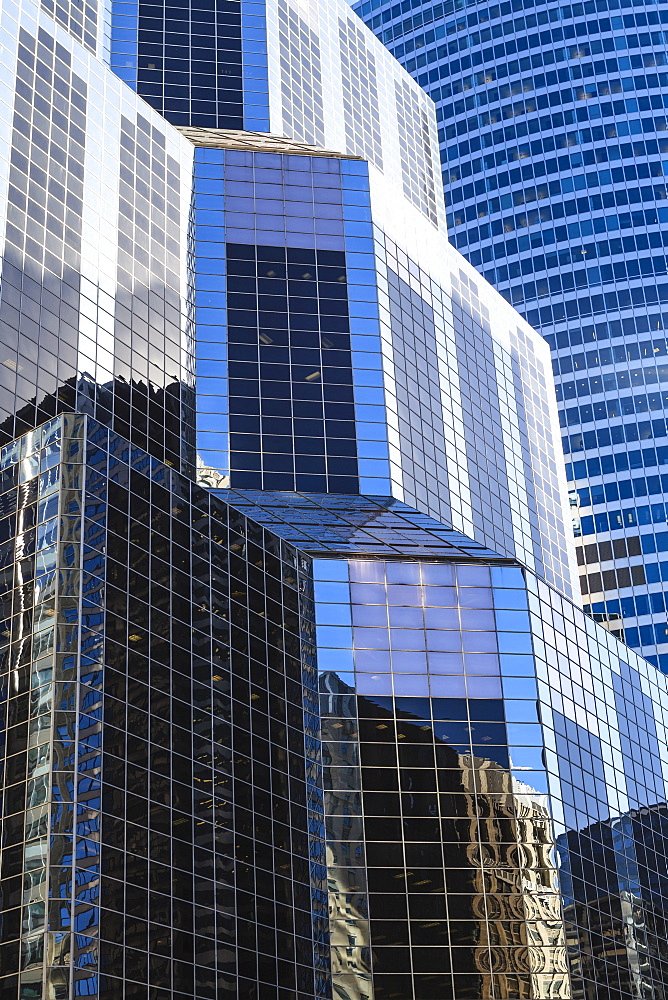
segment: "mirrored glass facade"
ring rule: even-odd
[[[448,242],[438,180],[436,120],[426,95],[343,2],[160,7],[23,4],[20,13],[6,0],[2,22],[7,86],[0,113],[7,156],[0,156],[2,215],[0,517],[0,991],[1,1000],[521,1000],[660,1000],[666,993],[666,845],[668,678],[572,603],[574,566],[564,526],[565,475],[557,456],[557,411],[548,346]]]
[[[487,6],[467,3],[367,2],[356,3],[355,10],[433,99],[438,110],[440,151],[451,241],[545,337],[552,348],[583,598],[588,611],[624,640],[668,670],[668,636],[664,588],[668,570],[663,554],[666,543],[666,395],[661,387],[666,378],[666,256],[664,232],[668,214],[665,176],[668,9],[665,4],[602,0],[568,5],[516,2]]]
[[[129,5],[112,3],[112,68],[181,130],[195,146],[195,262],[199,477],[206,485],[395,496],[506,554],[515,556],[571,597],[578,591],[576,570],[566,538],[562,465],[554,460],[559,435],[548,354],[542,341],[447,242],[444,202],[438,193],[438,132],[433,107],[421,89],[342,0],[296,7],[278,0],[255,9],[256,26],[244,32],[245,7],[236,7],[241,23],[241,76],[244,88],[257,78],[243,60],[265,60],[267,122],[259,126],[255,106],[235,124],[199,112],[199,91],[189,87],[193,105],[174,115],[141,86],[141,67],[154,64],[153,44],[164,46],[165,60],[154,73],[168,73],[172,8],[156,5],[152,33],[135,32],[130,62],[140,76],[129,78],[114,53],[115,26],[137,20]],[[218,78],[195,43],[178,49],[179,85],[186,89],[189,72],[213,95]],[[213,31],[207,45],[218,45]]]
[[[232,504],[313,556],[333,983],[336,995],[421,997],[661,997],[665,990],[665,794],[667,682],[663,674],[534,576],[400,505],[362,502],[354,509],[335,498],[230,493]]]
[[[193,336],[187,254],[187,233],[191,195],[192,153],[189,145],[101,66],[92,73],[87,51],[47,17],[38,18],[37,9],[28,4],[19,29],[9,13],[1,28],[7,86],[0,113],[7,152],[1,159],[2,294],[0,302],[0,439],[6,441],[64,410],[93,413],[157,457],[186,470],[194,464]]]
[[[665,806],[663,721],[666,687],[662,674],[611,638],[581,612],[515,567],[463,563],[357,560],[342,563],[318,557],[314,567],[321,706],[333,980],[352,995],[382,997],[602,997],[663,996],[665,989]]]
[[[87,416],[64,415],[5,446],[0,455],[3,757],[0,980],[3,998],[52,997],[281,997],[530,998],[662,996],[665,984],[667,678],[533,574],[398,502],[203,489]]]
[[[558,430],[547,346],[447,243],[443,232],[421,217],[428,247],[440,255],[428,263],[425,246],[418,248],[404,219],[390,221],[380,206],[386,181],[374,165],[359,159],[311,152],[285,141],[274,153],[194,128],[185,132],[195,141],[197,438],[199,481],[215,487],[394,496],[498,551],[519,558],[557,588],[572,596],[577,587],[574,563],[566,541],[563,470],[555,458]],[[406,196],[403,209],[414,217],[416,208]]]
[[[313,998],[327,995],[327,917],[310,568],[293,548],[93,420],[78,415],[57,418],[2,450],[2,600],[3,810],[0,995],[4,998],[213,998],[227,995]]]

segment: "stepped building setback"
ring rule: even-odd
[[[0,378],[0,662],[2,830],[0,845],[0,997],[11,1000],[597,1000],[665,997],[667,979],[668,677],[580,608],[549,346],[447,240],[434,106],[344,1],[193,0],[189,6],[3,1],[2,6]]]
[[[515,0],[495,4],[363,1],[354,9],[435,101],[439,126],[439,145],[451,241],[548,341],[552,350],[584,608],[625,642],[668,671],[668,618],[664,591],[668,573],[667,391],[668,282],[667,277],[668,167],[668,4],[654,0],[593,0],[570,4]]]

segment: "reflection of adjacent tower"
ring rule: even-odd
[[[663,1000],[668,994],[668,916],[665,909],[665,896],[668,874],[654,853],[668,834],[668,804],[662,802],[568,833],[557,840],[562,859],[561,873],[574,1000],[599,1000],[604,989],[606,998],[642,998],[646,1000]]]
[[[460,755],[461,777],[470,807],[470,863],[477,871],[477,893],[472,902],[472,911],[480,920],[480,936],[475,958],[483,977],[482,997],[569,998],[571,994],[566,958],[566,944],[556,870],[552,856],[554,845],[545,797],[517,781],[497,763],[479,757]]]
[[[451,989],[450,962],[457,984],[455,995],[487,1000],[570,1000],[571,993],[566,957],[566,942],[546,798],[511,778],[503,722],[473,723],[478,739],[495,739],[497,744],[465,750],[469,724],[451,716],[441,721],[428,718],[432,710],[443,718],[445,705],[424,699],[425,716],[418,716],[399,706],[405,699],[356,697],[352,686],[328,670],[320,678],[327,827],[330,920],[335,996],[344,1000],[448,996]],[[392,976],[388,967],[402,939],[412,950],[412,974]],[[396,776],[397,814],[386,811],[377,820],[378,788],[392,786]],[[402,830],[403,844],[388,868],[387,843],[378,843],[380,830],[390,841],[396,828]],[[443,894],[448,923],[424,909],[420,900]],[[396,892],[405,891],[408,917],[403,930],[397,928],[403,917],[396,911]],[[434,846],[440,852],[444,849],[442,874],[433,869]],[[398,773],[393,770],[395,732],[399,750]],[[498,709],[487,707],[487,718],[499,719]],[[430,945],[428,966],[423,945]]]
[[[641,899],[623,890],[620,894],[611,894],[590,900],[587,904],[572,904],[565,907],[566,929],[574,1000],[599,1000],[602,989],[611,991],[605,996],[631,998],[663,998],[666,994],[662,985],[660,992],[656,993],[657,985],[651,982],[652,970],[648,952],[647,929],[645,923],[646,913]],[[616,983],[613,989],[610,985],[610,971]],[[609,964],[614,962],[614,971]]]
[[[322,719],[322,736],[326,824],[327,830],[327,859],[332,985],[334,1000],[372,1000],[369,915],[363,842],[364,838],[361,802],[361,777],[359,765],[356,697],[334,672],[322,673],[320,680],[321,695],[334,694],[344,707],[341,717],[334,719],[325,714]],[[332,781],[332,775],[340,776],[338,781]]]

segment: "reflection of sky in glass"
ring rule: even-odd
[[[361,561],[349,562],[350,586],[342,581],[340,567],[328,570],[333,564],[317,560],[316,577],[337,576],[338,580],[315,580],[319,648],[339,646],[351,650],[357,694],[372,696],[387,696],[501,698],[502,693],[496,617],[490,567],[473,564]],[[528,613],[516,609],[526,606],[526,594],[506,588],[498,590],[504,625],[528,636]],[[521,571],[505,568],[506,578],[499,582],[524,586]]]
[[[361,583],[377,583],[378,563],[370,560],[385,557],[464,560],[483,558],[507,564],[505,559],[483,545],[390,497],[386,498],[330,494],[298,493],[245,490],[225,490],[220,494],[226,503],[267,527],[275,534],[313,556],[370,557],[369,561],[355,561],[355,581]],[[489,586],[489,567],[471,565],[459,581],[462,586]],[[446,576],[444,564],[423,563],[420,568],[422,586],[434,584],[433,575],[437,574],[441,585],[451,584],[453,579]],[[410,563],[398,562],[388,575],[387,584],[415,583],[416,577]],[[518,574],[519,569],[505,564],[506,572]]]

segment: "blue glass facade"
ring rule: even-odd
[[[668,679],[533,574],[395,500],[203,489],[88,417],[61,416],[3,448],[0,458],[0,548],[3,829],[0,986],[5,997],[140,997],[148,991],[172,1000],[266,994],[305,1000],[341,995],[419,1000],[478,998],[662,997],[666,978],[666,800]]]
[[[503,301],[493,302],[430,221],[431,234],[441,258],[427,262],[418,246],[410,249],[411,231],[385,216],[383,183],[372,164],[355,157],[315,152],[283,139],[271,153],[246,133],[243,142],[203,129],[184,130],[195,145],[195,317],[197,365],[197,437],[199,481],[208,486],[397,497],[498,551],[521,558],[555,587],[572,596],[577,585],[572,557],[565,540],[562,472],[551,456],[558,435],[546,347]],[[409,189],[403,209],[416,213]]]
[[[19,32],[8,2],[0,22],[7,101],[0,101],[0,127],[12,144],[0,161],[0,381],[3,426],[0,459],[0,998],[10,1000],[661,1000],[666,996],[668,677],[576,607],[563,499],[566,487],[548,345],[449,243],[438,183],[436,118],[424,93],[341,0],[173,6],[111,4],[111,26],[93,6],[23,2]]]
[[[171,6],[141,2],[116,2],[111,5],[106,58],[113,71],[172,124],[183,126],[194,125],[211,128],[258,131],[269,131],[266,20],[264,5],[247,0],[193,0],[193,4]]]
[[[325,829],[327,850],[333,995],[417,998],[521,997],[542,998],[663,996],[666,982],[666,733],[664,721],[668,684],[665,676],[533,575],[399,504],[297,495],[223,492],[232,505],[312,557],[320,692]]]
[[[359,160],[325,156],[198,148],[195,153],[198,452],[202,465],[228,479],[232,487],[385,494],[391,490],[382,387],[382,369],[375,289],[367,284],[374,265],[367,165]]]
[[[329,996],[324,835],[310,570],[298,553],[206,491],[92,419],[70,414],[52,421],[4,447],[0,456],[0,602],[3,624],[0,645],[0,696],[3,791],[0,884],[0,995],[8,1000],[86,997],[108,1000],[153,996],[166,1000],[272,995],[307,1000]]]
[[[668,9],[661,3],[635,4],[606,0],[568,5],[511,2],[497,5],[378,3],[372,0],[354,8],[436,102],[450,239],[548,341],[552,348],[585,607],[609,628],[668,670],[668,636],[660,553],[665,542],[665,492],[661,468],[665,462],[664,311],[667,302],[665,224],[668,218],[665,159]]]
[[[566,539],[562,467],[552,457],[558,432],[548,357],[542,342],[447,243],[443,200],[437,194],[437,124],[426,96],[342,2],[306,12],[281,0],[265,10],[270,137],[250,132],[244,118],[235,128],[216,128],[193,104],[188,116],[168,117],[194,145],[195,207],[193,238],[198,389],[198,476],[206,485],[395,496],[504,553],[515,555],[560,590],[572,595],[577,588],[574,560]],[[192,45],[181,56],[213,88],[217,78]],[[145,36],[140,36],[138,59],[152,59]],[[166,45],[168,8],[163,6],[162,44]],[[112,5],[112,18],[123,13],[120,5]]]

